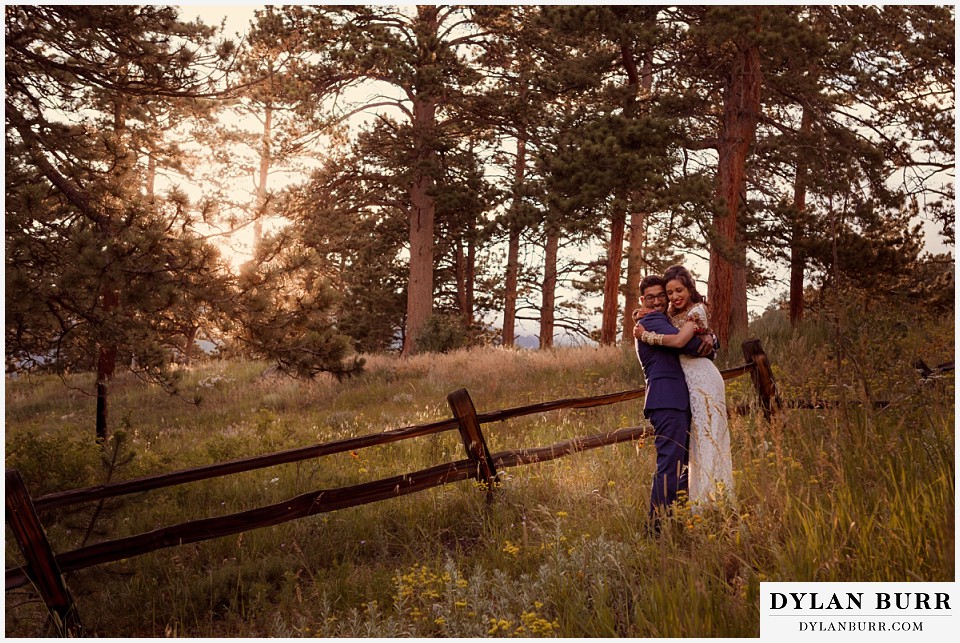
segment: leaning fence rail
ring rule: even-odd
[[[226,536],[313,515],[393,498],[472,478],[486,483],[490,494],[501,469],[546,461],[575,453],[639,438],[652,432],[648,426],[628,427],[609,432],[574,438],[549,446],[489,453],[480,425],[557,410],[591,408],[642,398],[645,388],[604,395],[563,399],[478,414],[465,388],[447,395],[454,418],[384,432],[167,473],[56,493],[32,499],[16,469],[6,471],[6,517],[25,559],[26,564],[6,569],[6,591],[32,583],[49,609],[61,634],[82,634],[82,626],[61,574],[152,552],[159,549]],[[54,555],[39,520],[39,513],[50,509],[218,477],[444,432],[458,428],[468,457],[405,474],[351,486],[313,491],[270,505],[228,515],[185,522],[118,539],[104,541]],[[782,407],[769,362],[758,340],[748,340],[742,347],[746,364],[720,372],[725,380],[750,374],[762,408],[767,415]]]

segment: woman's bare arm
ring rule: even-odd
[[[683,348],[694,336],[696,328],[696,323],[691,320],[684,323],[680,328],[677,334],[663,334],[662,345],[674,348]]]

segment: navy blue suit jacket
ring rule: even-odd
[[[643,369],[646,382],[646,393],[644,411],[645,416],[649,416],[650,411],[661,409],[670,409],[685,410],[689,408],[689,393],[679,358],[680,353],[696,356],[701,343],[700,337],[694,336],[681,350],[664,346],[653,346],[635,339],[637,353]],[[673,326],[664,313],[652,312],[643,317],[642,324],[649,331],[666,334],[676,334],[680,331]]]

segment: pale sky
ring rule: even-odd
[[[226,19],[225,28],[225,34],[228,38],[238,33],[243,34],[247,29],[256,9],[262,8],[266,5],[262,3],[242,3],[232,2],[219,4],[203,3],[205,4],[180,3],[182,18],[190,20],[198,16],[205,24],[219,25],[222,20]]]

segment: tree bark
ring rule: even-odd
[[[199,332],[199,326],[194,325],[190,326],[185,335],[184,350],[184,363],[189,366],[192,362],[193,356],[196,346],[196,338]]]
[[[618,207],[611,218],[611,233],[605,270],[600,341],[600,345],[612,345],[616,343],[616,328],[619,310],[619,290],[623,251],[623,246],[626,223],[626,212],[622,207]]]
[[[434,182],[432,178],[419,171],[417,176],[409,191],[411,202],[409,229],[410,261],[407,306],[406,337],[402,351],[402,355],[412,355],[418,352],[417,341],[424,326],[432,313],[433,295],[433,240],[435,209],[434,198],[429,194]]]
[[[464,317],[465,323],[468,328],[473,325],[474,319],[475,291],[476,269],[476,242],[472,235],[467,242],[466,263],[465,306]]]
[[[118,352],[116,344],[112,341],[102,339],[98,350],[96,388],[97,394],[96,419],[96,435],[98,441],[105,443],[107,437],[108,417],[108,386],[115,374],[117,354]],[[116,290],[108,285],[103,288],[101,295],[101,302],[105,317],[109,317],[118,306],[119,300]]]
[[[467,276],[466,259],[464,245],[462,237],[456,239],[454,243],[455,251],[455,273],[457,304],[461,317],[465,320],[468,314],[467,291]]]
[[[718,141],[718,164],[716,197],[720,208],[714,218],[714,237],[711,242],[708,293],[711,304],[711,323],[722,346],[726,346],[732,336],[747,332],[746,253],[738,218],[741,195],[744,191],[746,162],[755,134],[759,115],[761,82],[759,50],[756,45],[741,39],[724,88],[724,109]]]
[[[622,322],[622,344],[631,346],[634,341],[632,331],[633,327],[632,312],[639,304],[643,246],[644,242],[644,229],[646,213],[631,208],[628,238],[627,261],[627,272],[623,291],[625,299]],[[641,107],[638,98],[648,99],[652,94],[653,71],[653,49],[648,49],[642,52],[642,64],[638,69],[633,47],[623,41],[621,45],[621,55],[628,77],[628,84],[634,88],[634,92],[628,95],[625,111],[627,115],[635,118]],[[650,19],[651,27],[656,18],[657,13],[654,9]]]
[[[520,242],[520,232],[519,227],[511,223],[509,231],[505,291],[504,317],[502,333],[503,345],[511,347],[515,344],[516,338],[515,334],[516,314],[518,295],[519,252]]]
[[[804,314],[804,289],[805,257],[802,246],[804,227],[802,221],[806,208],[807,182],[808,163],[804,152],[801,148],[798,152],[793,204],[798,218],[793,224],[791,234],[789,309],[790,325],[795,327],[802,322]],[[810,133],[812,126],[812,115],[810,109],[804,106],[801,123],[801,133],[805,137]]]
[[[98,343],[96,386],[97,401],[95,427],[97,440],[105,444],[108,426],[108,387],[115,374],[118,349],[115,337],[107,337],[107,332],[101,324],[101,332]],[[133,159],[126,137],[126,98],[116,97],[114,101],[114,131],[117,153],[115,165],[118,194],[122,194],[132,176]],[[120,296],[116,281],[108,277],[101,287],[100,298],[104,321],[108,321],[115,314],[120,303]],[[111,243],[116,235],[111,217],[107,216],[97,223],[99,234],[107,243]]]
[[[408,190],[411,204],[409,215],[409,243],[410,257],[406,325],[402,356],[415,355],[418,351],[417,342],[424,326],[431,315],[433,310],[434,246],[434,225],[436,209],[435,200],[432,194],[435,183],[432,171],[436,164],[436,154],[433,141],[437,122],[437,98],[429,92],[430,81],[424,81],[425,87],[418,86],[412,97],[412,115],[413,142],[416,155],[413,171],[413,180]],[[421,48],[426,58],[435,57],[435,52],[431,51],[431,39],[437,38],[439,7],[422,5],[417,7]],[[431,60],[422,60],[422,65],[428,65]]]
[[[465,234],[455,240],[455,272],[457,303],[464,330],[469,331],[474,319],[474,301],[476,270],[476,243],[474,237],[476,225],[475,220],[470,220]]]
[[[147,160],[146,183],[145,187],[146,195],[152,199],[155,195],[155,186],[157,162],[154,152],[152,150],[147,153]]]
[[[641,278],[642,256],[644,237],[645,212],[635,211],[631,213],[627,256],[627,272],[624,290],[625,302],[623,321],[622,343],[629,345],[633,342],[633,330],[632,313],[633,309],[639,306],[639,300],[640,296],[639,285]]]
[[[547,225],[544,267],[544,277],[542,287],[540,334],[539,343],[540,349],[548,349],[553,347],[553,343],[555,312],[555,296],[557,280],[557,261],[559,242],[559,230],[549,223]]]
[[[261,141],[260,158],[256,188],[256,206],[254,217],[253,233],[254,237],[253,243],[256,250],[262,242],[263,234],[263,219],[265,215],[267,200],[267,188],[269,173],[272,162],[271,148],[272,134],[273,106],[268,103],[265,107],[263,130]]]
[[[517,220],[520,207],[520,188],[523,184],[526,166],[526,138],[522,133],[517,140],[517,150],[514,169],[514,192],[511,207],[511,215],[508,224],[509,233],[505,282],[505,296],[503,330],[503,346],[513,346],[515,342],[516,309],[518,296],[519,253],[520,241],[520,226]]]

